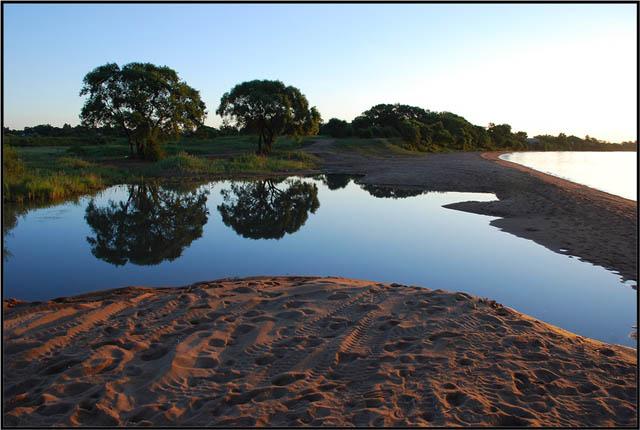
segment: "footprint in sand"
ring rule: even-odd
[[[146,361],[151,361],[159,359],[166,355],[168,352],[168,348],[157,344],[152,344],[152,346],[140,356],[141,360]]]
[[[203,368],[207,369],[212,368],[217,368],[220,364],[219,360],[213,357],[207,356],[202,356],[204,357],[199,357],[197,358],[195,363],[195,367],[199,368]]]
[[[279,375],[272,379],[273,385],[280,386],[284,386],[305,378],[306,374],[302,373],[288,372]]]

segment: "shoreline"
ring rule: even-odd
[[[526,166],[500,158],[501,155],[508,154],[512,152],[495,151],[497,152],[485,152],[481,153],[481,157],[495,162],[503,166],[519,170],[534,176],[546,182],[560,187],[570,192],[590,194],[597,197],[600,203],[607,202],[615,205],[634,206],[638,203],[636,201],[583,184]]]
[[[259,276],[201,282],[183,287],[160,288],[128,287],[35,303],[3,300],[4,417],[8,425],[295,425],[542,426],[636,426],[636,350],[579,336],[488,300],[460,293],[410,286],[340,278],[304,276],[273,277]]]
[[[360,175],[359,182],[374,185],[428,191],[482,192],[495,194],[499,200],[487,202],[468,201],[445,205],[446,208],[499,217],[490,224],[506,232],[535,242],[557,253],[572,255],[582,260],[618,273],[624,281],[637,281],[638,254],[637,203],[633,201],[550,175],[498,158],[502,152],[466,152],[418,155],[410,157],[397,156],[390,158],[365,156],[357,153],[345,153],[335,148],[335,141],[320,141],[307,147],[308,151],[322,159],[323,172]]]

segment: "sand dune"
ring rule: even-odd
[[[479,425],[498,426],[636,426],[636,355],[633,349],[603,343],[577,336],[486,300],[459,293],[338,278],[282,277],[213,281],[176,289],[125,288],[41,303],[4,302],[3,411],[6,425],[100,425],[301,426],[305,425],[364,426],[416,425],[421,426]]]

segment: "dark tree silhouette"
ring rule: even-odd
[[[402,189],[393,187],[381,186],[369,184],[359,184],[362,189],[366,191],[371,195],[378,198],[392,198],[394,199],[411,197],[420,195],[424,193],[424,191],[415,189],[414,190],[408,189]]]
[[[230,188],[220,191],[225,201],[217,207],[224,223],[245,238],[258,239],[280,239],[286,234],[291,234],[297,231],[306,222],[309,212],[314,213],[319,207],[316,185],[297,180],[289,180],[280,183],[278,188],[278,181],[270,180],[265,180],[242,184],[232,184]]]
[[[134,144],[138,158],[155,159],[162,157],[161,143],[171,136],[177,137],[181,132],[194,130],[201,126],[206,115],[206,108],[197,91],[179,79],[177,72],[165,66],[158,66],[148,63],[129,63],[121,67],[114,63],[109,63],[96,68],[85,76],[80,96],[88,95],[80,115],[83,125],[91,127],[102,126],[117,127],[127,134],[132,156]]]
[[[322,182],[327,185],[330,190],[335,190],[345,188],[349,183],[355,176],[347,174],[325,174],[322,178]]]
[[[115,265],[123,265],[129,262],[139,265],[154,265],[166,260],[170,261],[178,258],[186,247],[201,236],[208,217],[208,210],[206,206],[208,191],[179,192],[160,188],[155,184],[129,185],[129,199],[125,202],[111,202],[105,207],[97,207],[93,199],[89,204],[86,210],[85,218],[96,237],[88,237],[87,241],[91,244],[91,251],[94,256]]]
[[[216,113],[224,118],[232,120],[238,128],[258,135],[258,155],[268,155],[277,137],[281,135],[304,136],[317,134],[322,120],[319,111],[314,107],[309,108],[309,104],[306,98],[299,89],[292,86],[287,86],[280,81],[262,80],[253,80],[236,85],[231,91],[224,94]]]

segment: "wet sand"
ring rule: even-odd
[[[623,279],[637,281],[638,255],[637,202],[616,196],[524,167],[498,158],[501,153],[454,153],[408,156],[372,157],[337,149],[334,140],[320,140],[305,149],[323,159],[323,170],[327,173],[354,174],[361,175],[360,183],[432,191],[483,192],[495,193],[499,200],[492,202],[462,202],[444,206],[453,209],[500,217],[490,223],[506,232],[531,240],[556,252],[561,252],[620,273]]]
[[[180,288],[124,288],[39,303],[4,301],[3,411],[6,424],[29,426],[113,425],[284,426],[323,425],[346,426],[636,426],[636,350],[583,338],[485,299],[439,290],[338,278],[296,277],[260,277],[213,281]]]

